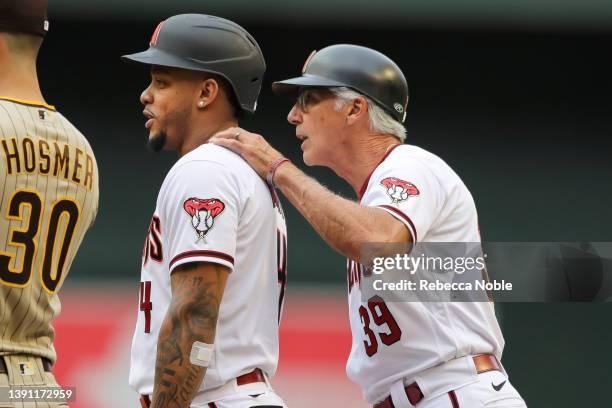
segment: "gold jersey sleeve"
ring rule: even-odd
[[[85,234],[94,221],[97,212],[99,193],[97,164],[92,150],[86,138],[63,116],[51,106],[0,97],[0,355],[23,354],[45,357],[54,362],[57,356],[53,347],[54,331],[51,323],[60,311],[58,294]]]

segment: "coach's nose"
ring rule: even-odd
[[[152,103],[153,102],[153,98],[152,94],[150,91],[151,84],[141,93],[140,98],[140,100],[141,104],[146,106],[147,105]]]
[[[302,112],[300,108],[299,108],[296,103],[292,108],[288,114],[287,118],[288,122],[294,125],[298,125],[302,123]]]

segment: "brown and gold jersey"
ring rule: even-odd
[[[55,361],[55,352],[53,346],[54,330],[50,322],[61,311],[57,293],[61,287],[86,232],[95,219],[98,206],[98,171],[93,152],[87,140],[71,123],[51,106],[9,98],[0,97],[0,355],[22,353],[40,356]]]

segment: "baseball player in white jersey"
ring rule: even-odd
[[[284,402],[272,389],[269,381],[276,371],[278,356],[278,333],[286,280],[286,229],[284,217],[273,188],[263,181],[238,154],[206,142],[216,131],[236,125],[239,111],[254,112],[265,68],[263,56],[253,37],[241,27],[231,21],[206,15],[188,14],[171,17],[158,25],[147,51],[124,57],[129,60],[151,65],[151,83],[141,96],[151,148],[177,150],[181,156],[166,177],[160,190],[143,250],[138,315],[132,346],[130,384],[140,394],[142,407],[248,408],[253,407],[285,407]]]
[[[287,118],[296,128],[296,135],[302,142],[303,157],[306,165],[326,165],[350,184],[358,195],[359,203],[335,195],[307,176],[275,150],[259,135],[243,132],[239,141],[230,136],[237,128],[218,133],[211,141],[240,153],[262,177],[272,181],[312,225],[327,243],[348,258],[349,314],[353,343],[347,366],[347,376],[361,387],[365,399],[377,408],[525,407],[525,403],[510,383],[501,363],[504,342],[491,302],[391,302],[378,295],[364,299],[362,284],[371,260],[362,250],[367,243],[480,242],[475,204],[465,185],[447,164],[436,156],[418,147],[404,144],[405,132],[403,125],[408,98],[408,89],[404,75],[394,62],[379,52],[360,46],[342,44],[327,47],[309,56],[299,77],[274,83],[273,90],[278,93],[293,93],[298,98]]]
[[[52,373],[52,367],[57,357],[53,344],[55,333],[51,323],[61,309],[58,295],[85,234],[95,219],[98,207],[98,170],[92,149],[85,137],[54,107],[46,103],[39,86],[36,67],[37,56],[48,28],[47,0],[0,1],[0,407],[22,408],[37,407],[65,407],[69,389],[60,389]]]

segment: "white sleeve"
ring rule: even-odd
[[[188,162],[172,170],[172,173],[164,183],[164,192],[158,205],[162,219],[162,229],[165,224],[165,231],[162,231],[168,251],[170,273],[179,265],[191,262],[208,262],[217,263],[233,269],[235,252],[238,220],[241,204],[238,178],[227,167],[215,162],[201,160]]]
[[[361,204],[383,209],[406,225],[412,237],[414,243],[419,243],[419,239],[425,236],[432,226],[441,210],[441,206],[443,202],[443,191],[438,180],[427,166],[419,161],[401,162],[395,160],[382,163],[371,176],[369,186],[361,200]]]

